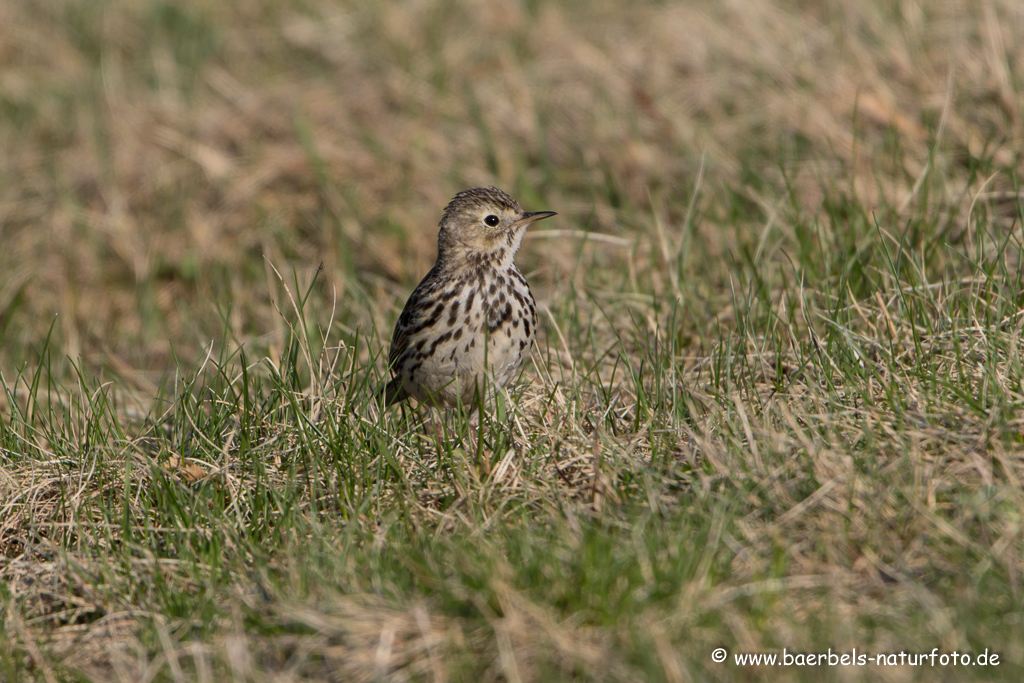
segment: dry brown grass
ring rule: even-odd
[[[243,1],[218,8],[199,1],[175,5],[115,4],[96,9],[77,3],[7,3],[4,97],[9,113],[0,135],[5,150],[0,215],[5,241],[3,307],[10,316],[7,347],[36,345],[56,313],[58,351],[98,366],[165,372],[172,347],[185,359],[224,332],[215,308],[231,306],[229,333],[241,340],[276,329],[259,258],[307,271],[323,261],[320,293],[337,298],[344,322],[367,324],[356,276],[380,275],[407,285],[429,266],[438,211],[455,188],[490,181],[515,189],[525,201],[559,207],[565,226],[615,234],[656,252],[659,238],[651,218],[678,227],[704,160],[697,210],[713,216],[723,210],[723,192],[761,208],[735,220],[701,221],[691,242],[698,255],[720,257],[759,234],[781,200],[772,194],[782,171],[811,215],[820,210],[824,190],[844,188],[869,211],[885,206],[914,210],[916,202],[961,207],[945,229],[962,233],[973,199],[991,202],[1006,195],[1005,179],[970,172],[968,157],[985,157],[1001,168],[1018,168],[1024,116],[1012,76],[1021,71],[1020,8],[1012,2],[896,4],[887,7],[838,4],[650,5],[622,12],[617,3],[541,3],[535,12],[480,2],[447,11],[435,2],[407,2],[393,8],[282,5],[259,13]],[[533,238],[522,257],[544,293],[575,269],[579,242]],[[388,312],[405,287],[385,286],[375,276],[365,295]],[[594,243],[595,261],[621,266],[623,253]],[[925,198],[913,193],[925,172],[944,178]],[[793,235],[781,216],[772,222],[772,244]],[[658,292],[664,291],[663,272],[646,273]],[[188,20],[196,29],[171,31]]]

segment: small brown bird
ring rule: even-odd
[[[555,215],[554,211],[524,212],[513,198],[495,187],[467,189],[457,194],[446,207],[439,225],[437,262],[411,294],[395,327],[389,357],[392,378],[385,388],[385,406],[411,397],[439,408],[470,404],[486,385],[488,396],[514,379],[531,350],[536,331],[536,303],[525,279],[513,262],[526,228],[534,222]]]

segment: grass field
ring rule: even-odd
[[[407,0],[397,3],[233,0],[5,0],[0,11],[0,681],[34,681],[954,681],[1024,679],[1024,194],[1024,7],[1016,0],[937,0],[686,2]],[[426,411],[405,405],[382,414],[371,395],[383,378],[390,331],[410,290],[432,264],[440,210],[457,190],[487,183],[509,190],[527,209],[559,212],[527,235],[518,259],[540,305],[539,341],[513,394],[487,411],[478,455],[464,417],[448,416],[438,445]],[[743,654],[998,654],[995,665],[877,663],[786,667],[738,663]]]

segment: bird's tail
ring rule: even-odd
[[[393,378],[383,387],[378,386],[375,392],[375,396],[379,396],[383,395],[384,406],[385,408],[405,399],[408,395],[397,378]]]

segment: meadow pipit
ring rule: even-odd
[[[439,408],[471,403],[485,385],[489,395],[514,379],[532,348],[537,322],[535,301],[525,279],[513,262],[526,228],[535,221],[555,215],[552,211],[525,213],[513,198],[495,187],[468,189],[457,194],[445,209],[439,225],[437,262],[411,294],[395,327],[389,357],[392,378],[385,388],[385,406],[411,397]]]

